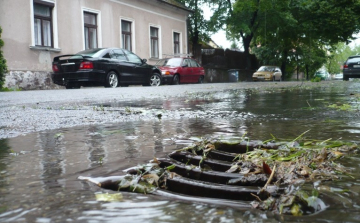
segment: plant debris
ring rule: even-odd
[[[321,182],[339,179],[345,177],[351,177],[351,171],[338,161],[344,157],[357,153],[359,149],[356,144],[329,140],[322,141],[316,140],[304,140],[302,137],[306,132],[291,142],[276,142],[276,138],[264,142],[244,140],[235,143],[223,142],[215,140],[203,140],[193,145],[171,153],[167,158],[159,159],[155,158],[149,163],[125,170],[126,175],[116,178],[94,178],[80,177],[80,179],[91,181],[103,188],[142,193],[152,193],[157,190],[165,190],[190,196],[204,197],[235,200],[248,201],[250,207],[262,210],[270,211],[280,214],[288,214],[296,216],[312,214],[325,209],[329,204],[325,204],[318,191],[314,189],[310,193],[301,189],[301,185],[308,183]]]

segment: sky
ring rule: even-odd
[[[358,35],[355,35],[355,37],[359,38],[353,41],[348,45],[352,48],[354,48],[356,46],[360,46],[360,34],[356,34]]]

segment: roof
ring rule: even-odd
[[[193,12],[193,10],[192,10],[176,0],[157,0],[159,1],[166,4],[171,5],[175,7],[189,12]]]

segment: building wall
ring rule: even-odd
[[[34,35],[33,0],[0,0],[0,25],[3,29],[2,38],[5,43],[3,50],[9,71],[10,71],[6,78],[5,87],[17,87],[25,89],[40,89],[53,88],[56,86],[35,86],[39,83],[47,84],[52,81],[35,80],[31,80],[32,76],[39,78],[48,79],[50,75],[52,59],[56,56],[66,54],[72,54],[85,49],[84,38],[83,12],[86,11],[97,13],[98,22],[98,47],[121,47],[121,19],[128,20],[133,23],[132,32],[133,37],[132,46],[132,51],[141,57],[147,59],[151,65],[157,61],[150,58],[150,25],[159,28],[160,47],[159,51],[161,59],[162,54],[173,54],[173,32],[180,32],[182,53],[186,53],[187,49],[186,20],[189,12],[168,5],[160,3],[156,0],[42,0],[56,4],[53,11],[53,36],[54,44],[53,48],[40,48],[34,46]],[[43,77],[31,74],[39,73],[43,73]],[[22,80],[21,74],[25,80]]]

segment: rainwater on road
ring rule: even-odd
[[[291,141],[307,130],[305,138],[321,140],[340,140],[360,143],[360,82],[329,81],[318,83],[242,83],[164,86],[156,88],[148,88],[135,86],[114,89],[90,88],[71,90],[34,91],[24,92],[0,92],[0,222],[277,222],[281,221],[300,222],[360,222],[360,155],[343,160],[343,164],[351,169],[353,176],[352,180],[328,182],[322,185],[324,193],[338,191],[334,196],[336,203],[327,204],[327,209],[314,215],[295,217],[278,215],[258,210],[221,206],[204,197],[203,202],[192,202],[159,196],[121,192],[121,197],[115,202],[97,200],[97,194],[118,193],[102,189],[90,183],[78,180],[78,176],[110,176],[123,175],[123,169],[146,163],[155,157],[161,158],[175,150],[183,148],[202,138],[236,140],[245,135],[252,140],[267,140],[273,137]]]

